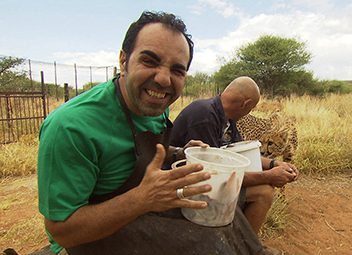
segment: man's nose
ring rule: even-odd
[[[171,85],[171,74],[169,69],[165,67],[159,67],[157,71],[154,78],[155,82],[159,84],[164,87],[167,87]]]

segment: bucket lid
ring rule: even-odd
[[[231,148],[232,151],[238,152],[242,152],[258,148],[262,145],[261,144],[258,140],[250,140],[248,141],[244,141],[233,143],[223,147],[221,148]]]
[[[212,147],[201,148],[201,147],[196,146],[194,147],[190,147],[186,148],[184,152],[186,156],[186,158],[191,158],[196,159],[197,162],[204,164],[209,164],[223,168],[227,168],[235,166],[239,168],[248,167],[250,163],[249,159],[240,154],[236,152],[227,150],[227,151],[220,148]],[[215,161],[213,162],[199,158],[194,156],[197,155],[207,155],[218,156],[219,161]],[[219,163],[222,161],[219,159],[224,159],[229,162],[225,163]],[[216,171],[220,172],[224,171],[218,170]]]

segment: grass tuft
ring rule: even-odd
[[[0,239],[6,240],[6,243],[13,247],[20,247],[25,243],[28,247],[35,246],[40,243],[43,243],[47,238],[46,234],[44,230],[44,222],[41,216],[37,215],[31,218],[21,219],[20,218],[17,224],[13,226],[8,230],[0,233]]]
[[[268,213],[267,212],[267,217],[266,221],[262,227],[260,231],[259,236],[264,239],[269,238],[271,238],[279,236],[284,230],[287,224],[288,216],[289,218],[288,206],[289,202],[286,198],[284,194],[284,191],[281,191],[277,189],[275,192],[273,203]]]
[[[37,146],[38,148],[37,134],[33,135],[28,135],[24,137],[21,137],[20,141],[12,144],[0,145],[0,178],[8,177],[13,176],[24,176],[32,174],[36,172],[37,156]]]

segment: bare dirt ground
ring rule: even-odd
[[[302,255],[336,254],[343,255],[352,254],[352,172],[332,177],[315,177],[303,176],[295,183],[288,185],[285,191],[286,196],[289,201],[289,219],[283,234],[263,241],[265,244],[281,249],[285,254]],[[43,228],[42,218],[37,210],[37,199],[36,176],[18,178],[7,178],[0,181],[0,252],[10,246],[23,255],[39,249],[47,244]]]
[[[305,177],[301,178],[295,183],[287,185],[285,192],[286,196],[289,201],[288,212],[289,210],[289,222],[283,234],[279,237],[263,241],[268,245],[281,249],[286,254],[298,255],[303,254],[315,255],[324,254],[331,254],[348,255],[352,254],[352,172],[332,177]]]

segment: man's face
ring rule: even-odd
[[[130,56],[127,67],[125,53],[121,51],[120,62],[121,77],[120,81],[124,98],[130,110],[138,115],[149,116],[157,116],[163,113],[167,107],[175,101],[180,96],[185,83],[186,69],[189,59],[189,47],[185,37],[180,33],[174,31],[159,23],[154,23],[144,26],[136,38],[135,46]],[[123,90],[125,85],[126,91]]]

